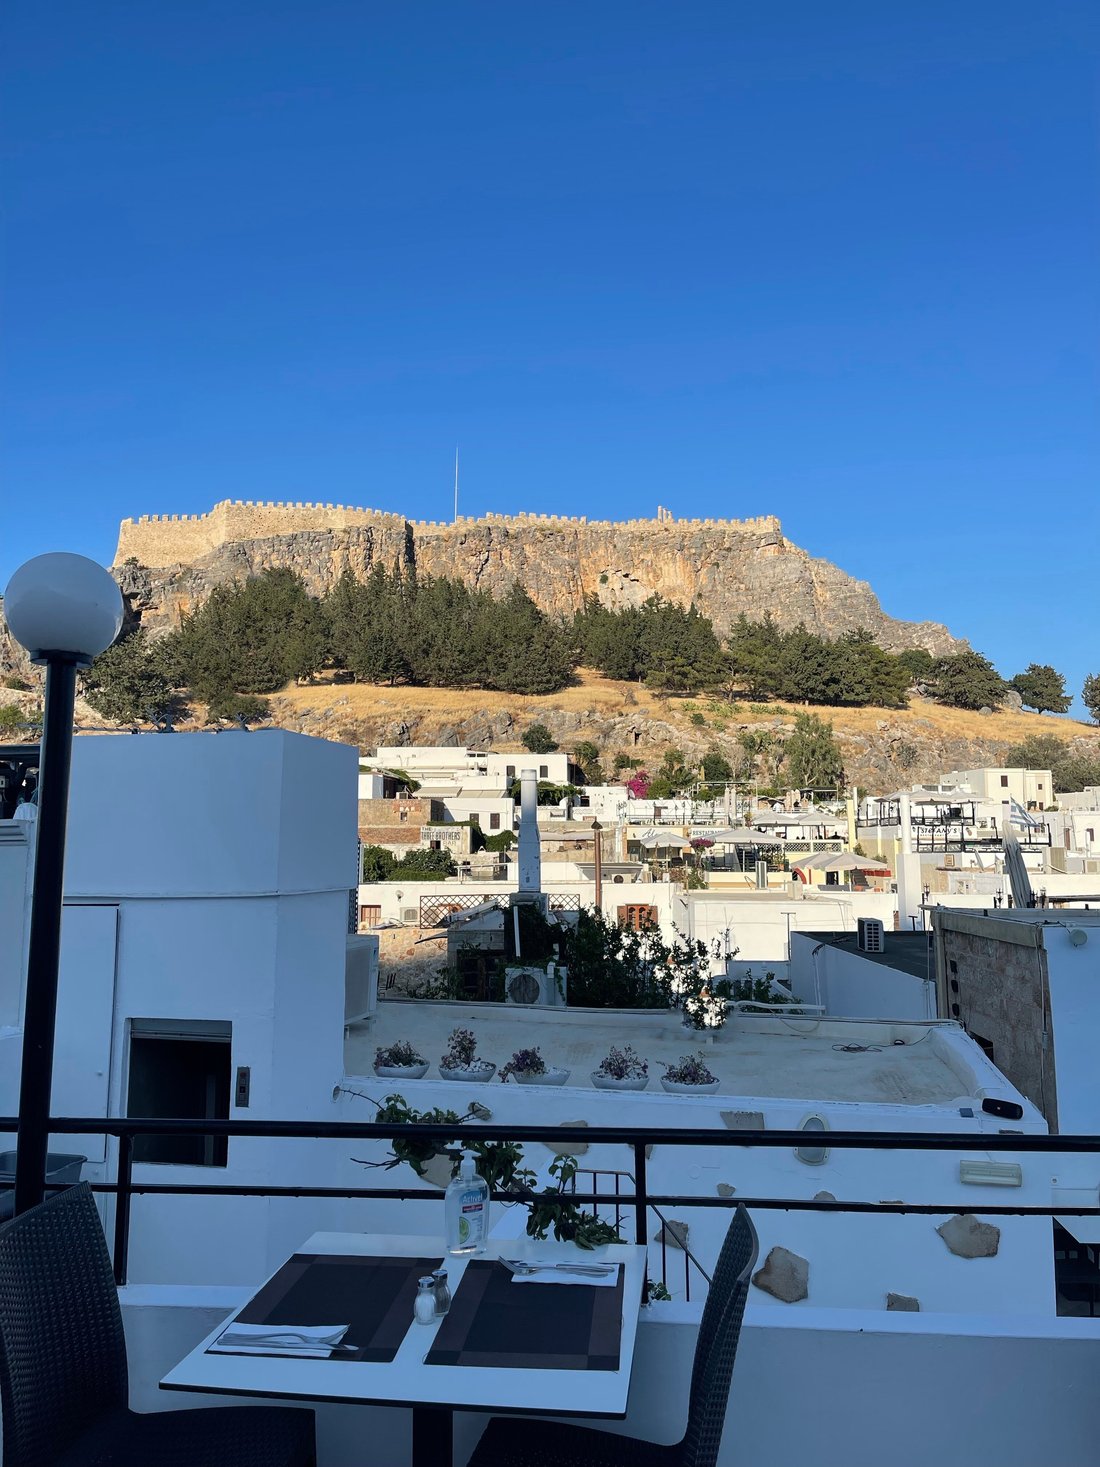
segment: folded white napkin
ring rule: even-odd
[[[616,1265],[605,1273],[597,1274],[571,1273],[562,1268],[546,1268],[530,1274],[513,1273],[511,1282],[522,1284],[581,1284],[598,1287],[615,1287],[618,1280],[619,1270]]]
[[[329,1358],[334,1347],[340,1344],[350,1326],[297,1326],[253,1325],[236,1322],[226,1328],[208,1350],[213,1352],[266,1354],[281,1353],[309,1358]]]

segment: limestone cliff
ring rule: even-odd
[[[864,626],[888,649],[920,646],[939,656],[962,645],[942,626],[934,622],[905,623],[886,616],[870,586],[788,542],[774,516],[748,520],[680,520],[669,517],[618,522],[532,515],[490,516],[444,524],[409,521],[397,515],[329,505],[224,504],[199,517],[146,517],[122,524],[114,569],[135,615],[154,632],[177,624],[181,613],[202,601],[214,585],[273,566],[288,566],[301,574],[312,592],[322,593],[348,568],[361,577],[377,562],[415,566],[421,575],[451,575],[500,595],[518,581],[545,611],[569,615],[593,594],[609,607],[635,606],[654,593],[681,604],[695,603],[725,632],[741,611],[757,619],[769,610],[784,627],[803,621],[812,631],[831,636]]]

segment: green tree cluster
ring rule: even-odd
[[[541,754],[553,752],[558,749],[558,745],[547,725],[537,722],[528,727],[521,736],[521,741],[526,749],[532,753]]]
[[[742,613],[729,637],[730,690],[756,700],[778,699],[838,706],[862,706],[905,707],[913,674],[900,657],[882,650],[866,630],[851,631],[832,641],[811,632],[802,624],[790,631],[781,631],[768,613],[761,621],[751,621]]]
[[[1100,674],[1094,674],[1086,677],[1084,683],[1082,693],[1082,699],[1093,721],[1100,723]]]
[[[977,710],[983,707],[995,707],[1004,695],[1006,685],[990,661],[972,650],[964,651],[935,661],[931,674],[933,694],[936,700],[947,705],[969,710]]]
[[[175,712],[179,701],[168,672],[165,644],[150,641],[145,631],[139,628],[126,635],[98,657],[82,675],[82,691],[90,706],[106,718],[125,723],[154,720],[163,715]]]
[[[614,679],[644,681],[648,686],[674,691],[693,692],[722,685],[726,671],[726,658],[711,621],[693,605],[685,609],[654,594],[640,606],[615,611],[601,605],[597,598],[590,598],[573,620],[573,642],[581,662]]]
[[[567,1000],[570,1005],[585,1007],[634,1008],[667,1008],[678,983],[688,984],[707,957],[703,944],[678,936],[671,944],[664,940],[656,924],[638,929],[621,925],[596,908],[582,908],[576,925],[562,929],[562,959],[568,970]]]
[[[394,881],[426,881],[441,880],[456,874],[456,866],[448,851],[417,848],[409,851],[400,858],[395,857],[387,848],[375,845],[363,846],[362,859],[362,878],[363,882]]]

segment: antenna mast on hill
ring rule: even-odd
[[[459,451],[456,445],[455,462],[454,487],[454,520],[457,524],[458,514],[459,474]]]

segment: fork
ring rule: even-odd
[[[559,1271],[594,1277],[605,1277],[619,1266],[616,1264],[594,1263],[590,1264],[546,1263],[531,1263],[526,1260],[503,1258],[499,1260],[517,1274],[528,1275],[542,1271]]]

